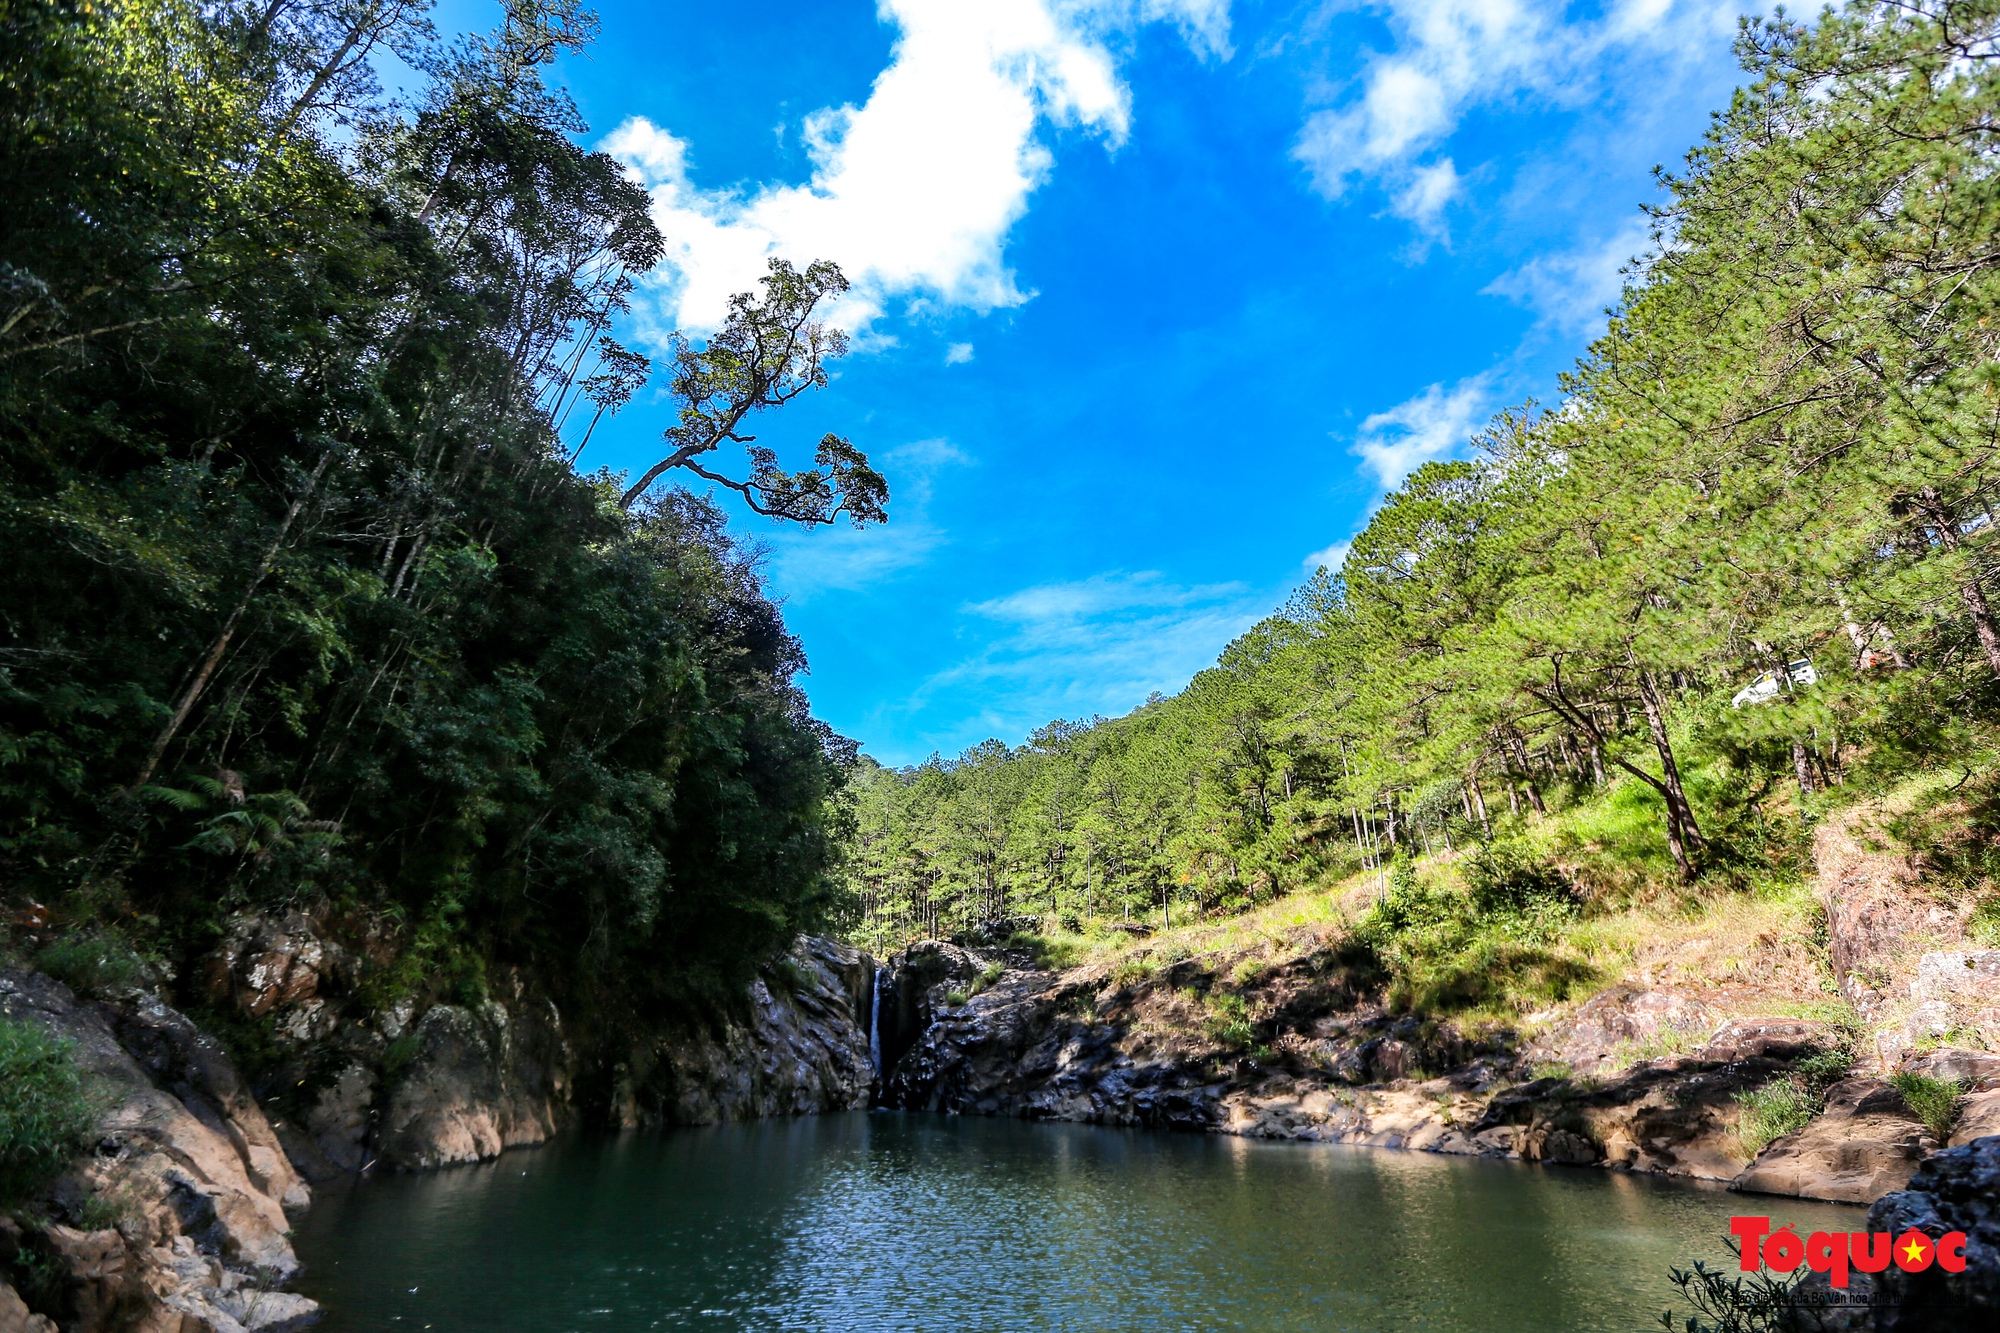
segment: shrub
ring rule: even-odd
[[[1821,1107],[1819,1099],[1787,1077],[1736,1095],[1740,1111],[1737,1135],[1748,1156],[1753,1158],[1772,1142],[1805,1127]]]
[[[1657,1319],[1663,1328],[1681,1333],[1783,1333],[1796,1327],[1794,1310],[1798,1288],[1808,1273],[1803,1266],[1790,1278],[1764,1273],[1743,1277],[1708,1268],[1697,1260],[1691,1270],[1670,1269],[1670,1280],[1682,1298],[1696,1313],[1677,1318],[1672,1310],[1661,1312]]]
[[[89,1144],[95,1120],[77,1073],[70,1044],[34,1024],[0,1016],[0,1204],[17,1200],[40,1189]]]
[[[1156,966],[1148,956],[1138,955],[1120,960],[1112,970],[1109,980],[1114,986],[1123,987],[1143,982],[1152,976]]]
[[[1836,1048],[1819,1051],[1796,1062],[1783,1078],[1735,1096],[1741,1111],[1737,1135],[1749,1156],[1754,1157],[1769,1143],[1805,1127],[1823,1107],[1826,1090],[1845,1076],[1853,1063],[1853,1055],[1845,1049]]]
[[[1965,1085],[1959,1081],[1937,1079],[1914,1073],[1898,1073],[1889,1080],[1902,1097],[1907,1107],[1921,1119],[1934,1138],[1941,1144],[1947,1142],[1958,1116]]]
[[[83,933],[65,936],[41,950],[33,960],[37,969],[65,984],[80,996],[99,997],[119,994],[146,981],[147,965],[137,952],[115,935]]]
[[[1249,1006],[1240,995],[1220,993],[1208,997],[1206,1003],[1209,1011],[1201,1026],[1207,1036],[1219,1044],[1236,1049],[1248,1048],[1255,1041]]]

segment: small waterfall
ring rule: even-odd
[[[875,1080],[879,1084],[883,1072],[879,1028],[879,1015],[884,969],[876,968],[873,972],[871,990],[869,1027],[868,1032],[870,1060]]]

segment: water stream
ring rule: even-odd
[[[562,1143],[476,1167],[323,1189],[297,1240],[310,1271],[300,1288],[329,1306],[324,1332],[619,1333],[641,1330],[920,1330],[931,1333],[1134,1330],[1379,1331],[1645,1330],[1668,1303],[1667,1268],[1698,1257],[1725,1262],[1724,1227],[1731,1212],[1764,1212],[1799,1228],[1860,1227],[1861,1209],[1731,1195],[1719,1189],[1626,1175],[1365,1149],[887,1113],[861,1113]]]

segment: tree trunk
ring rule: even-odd
[[[149,784],[168,748],[211,681],[259,587],[279,556],[291,527],[318,484],[332,459],[333,449],[324,451],[304,490],[294,499],[232,610],[181,695],[168,722],[156,738],[130,790],[135,791]]]
[[[1668,805],[1669,845],[1684,879],[1692,881],[1695,871],[1694,863],[1700,852],[1702,840],[1680,776],[1664,721],[1664,710],[1651,674],[1642,669],[1637,673],[1641,699],[1649,730],[1662,764],[1663,774],[1661,789]]]
[[[1808,756],[1803,741],[1796,739],[1792,743],[1792,755],[1796,779],[1801,797],[1808,797],[1813,794],[1814,788]]]
[[[1961,585],[1960,592],[1989,665],[1996,675],[2000,675],[2000,627],[1996,627],[1993,616],[1982,588],[1976,568],[1968,568],[1965,580]],[[1924,487],[1920,493],[1922,503],[1936,524],[1940,538],[1947,550],[1955,553],[1961,550],[1961,534],[1934,488]]]

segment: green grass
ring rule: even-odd
[[[95,1128],[95,1115],[76,1068],[70,1044],[32,1023],[0,1017],[0,1205],[18,1201],[42,1188],[88,1145]]]
[[[35,957],[34,964],[37,969],[70,987],[78,996],[91,997],[115,996],[144,983],[147,975],[146,961],[125,942],[114,935],[88,932],[68,935],[46,946]]]
[[[1760,1088],[1739,1093],[1736,1097],[1740,1112],[1737,1136],[1748,1156],[1753,1158],[1772,1142],[1804,1128],[1820,1110],[1820,1101],[1790,1079],[1779,1079]]]
[[[1939,1144],[1947,1142],[1958,1117],[1965,1085],[1955,1080],[1942,1080],[1913,1073],[1898,1073],[1890,1079],[1909,1109],[1921,1120]]]
[[[1772,1142],[1804,1128],[1822,1110],[1826,1091],[1852,1068],[1853,1056],[1844,1049],[1820,1051],[1797,1062],[1785,1076],[1736,1096],[1740,1114],[1737,1136],[1748,1156],[1753,1158]]]
[[[1239,995],[1228,993],[1215,993],[1207,997],[1205,1004],[1207,1012],[1202,1023],[1202,1030],[1210,1039],[1224,1046],[1239,1050],[1251,1047],[1255,1039],[1248,1003]]]

